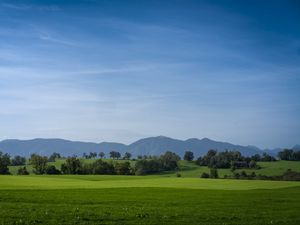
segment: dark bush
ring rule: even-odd
[[[216,168],[211,168],[210,171],[210,178],[214,178],[215,179],[219,178],[218,171]]]
[[[204,172],[201,174],[201,178],[210,178],[210,175],[208,173]]]
[[[46,168],[46,174],[53,175],[61,174],[61,171],[57,169],[54,165],[48,165]]]
[[[17,175],[29,175],[29,173],[26,168],[25,165],[24,167],[20,167],[17,172]]]
[[[11,161],[11,165],[14,166],[25,165],[26,163],[26,158],[24,157],[22,157],[18,155],[14,157]]]

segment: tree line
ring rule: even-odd
[[[258,169],[259,167],[256,162],[263,161],[276,161],[276,159],[266,153],[263,153],[263,155],[256,154],[250,157],[246,157],[242,155],[239,151],[229,151],[227,150],[223,152],[219,152],[216,150],[209,150],[206,155],[200,157],[196,159],[196,164],[200,166],[207,166],[210,168],[230,168],[233,170],[241,168],[245,168]]]
[[[160,172],[164,171],[175,170],[179,169],[178,162],[181,158],[173,152],[167,152],[159,156],[150,156],[146,158],[143,157],[132,164],[128,161],[131,157],[131,153],[125,153],[123,157],[124,161],[106,161],[101,158],[91,162],[85,162],[76,156],[67,157],[65,161],[61,166],[60,169],[55,167],[54,165],[49,165],[49,163],[61,158],[61,155],[57,153],[53,153],[50,157],[44,156],[37,154],[32,154],[27,162],[32,165],[34,174],[46,174],[96,174],[119,175],[141,175]],[[5,154],[0,151],[0,174],[10,174],[8,166],[12,165],[17,166],[23,166],[18,169],[17,174],[22,175],[28,175],[29,173],[25,165],[26,163],[26,158],[19,156],[15,156],[12,160],[7,153]],[[119,159],[120,157],[118,152],[112,151],[110,154],[112,159]]]
[[[63,158],[60,154],[55,152],[48,157],[36,154],[32,154],[28,161],[25,157],[19,156],[10,157],[9,154],[0,152],[0,174],[9,174],[8,166],[24,166],[19,168],[18,173],[24,175],[29,174],[25,166],[27,163],[32,164],[34,173],[39,174],[100,174],[141,175],[162,172],[164,171],[179,170],[178,162],[181,158],[176,153],[168,152],[159,156],[153,156],[141,155],[137,156],[137,159],[131,159],[137,162],[132,164],[129,162],[116,162],[101,160],[106,157],[104,152],[96,153],[97,152],[84,153],[82,156],[87,159],[94,159],[99,157],[99,159],[90,163],[85,163],[76,156],[65,158],[67,160],[61,166],[61,168],[57,168],[53,165],[49,165],[48,162],[54,162],[58,159]],[[213,169],[226,168],[231,168],[232,171],[243,168],[259,169],[258,161],[276,161],[276,158],[264,152],[262,155],[256,154],[250,157],[245,157],[238,151],[227,151],[219,152],[216,150],[209,150],[206,155],[199,157],[194,161],[197,165],[210,167],[212,172],[203,174],[204,177],[209,177],[214,178],[218,177],[217,172]],[[282,160],[287,160],[296,161],[300,160],[300,151],[295,151],[288,148],[278,152],[278,158]],[[130,160],[132,157],[131,153],[127,152],[122,156],[120,152],[112,151],[108,154],[111,159],[118,159]],[[195,157],[193,151],[186,151],[183,158],[188,161],[193,161]]]
[[[278,154],[278,158],[282,159],[280,160],[296,161],[300,161],[300,153],[299,149],[298,151],[290,149],[284,149],[284,150],[279,152]]]

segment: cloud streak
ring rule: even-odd
[[[37,11],[60,11],[62,10],[59,6],[55,5],[41,5],[25,4],[18,4],[6,3],[2,3],[0,6],[3,8],[14,10],[26,11],[30,10]]]

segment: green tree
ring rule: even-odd
[[[65,160],[67,161],[61,165],[61,172],[65,174],[80,174],[82,170],[82,165],[80,161],[77,157],[73,156],[74,157],[69,157]]]
[[[103,159],[105,155],[105,153],[104,152],[100,152],[99,155],[100,158]]]
[[[14,166],[25,165],[26,163],[26,158],[18,155],[14,157],[11,161],[11,165]]]
[[[284,149],[284,150],[279,152],[278,155],[278,157],[282,160],[298,161],[300,161],[300,151],[295,151],[291,149]]]
[[[115,164],[115,168],[116,174],[121,175],[130,175],[131,173],[131,167],[129,162],[120,162],[122,163],[117,163]]]
[[[54,162],[57,160],[55,159],[60,159],[61,157],[61,155],[59,153],[55,152],[53,153],[52,153],[48,160],[50,162]]]
[[[194,158],[194,153],[191,151],[186,151],[184,155],[184,160],[188,161],[192,161]]]
[[[257,165],[256,161],[252,160],[249,162],[249,168],[255,169],[256,167],[257,169]]]
[[[37,154],[32,154],[30,159],[30,163],[31,163],[34,169],[34,171],[33,172],[37,174],[43,174],[47,171],[46,170],[48,159],[46,156],[41,156]]]
[[[132,157],[132,154],[128,152],[125,152],[123,159],[128,160]]]
[[[166,153],[160,156],[160,160],[162,161],[163,169],[164,170],[168,171],[169,170],[175,170],[179,168],[178,163],[178,162],[180,159],[180,157],[176,154],[172,152],[168,151]]]
[[[10,164],[10,158],[9,154],[0,152],[0,174],[11,174],[9,173],[9,169],[8,167]]]
[[[211,168],[210,171],[210,178],[215,178],[213,179],[219,178],[218,171],[216,168]]]
[[[209,178],[210,176],[208,173],[204,172],[201,174],[201,178]]]
[[[29,172],[28,172],[26,167],[24,166],[25,167],[20,167],[17,172],[17,175],[29,175]]]
[[[89,154],[89,158],[96,158],[97,157],[97,153],[95,152],[90,152]]]
[[[112,163],[103,161],[104,160],[99,159],[97,160],[92,164],[93,172],[95,174],[115,174],[115,169]]]
[[[110,153],[110,157],[114,159],[118,159],[122,157],[121,156],[120,152],[115,151],[111,151]]]
[[[46,168],[46,172],[44,173],[51,175],[61,174],[60,170],[59,170],[53,165],[48,165]]]
[[[268,161],[266,162],[271,161],[276,161],[276,159],[272,156],[264,152],[261,158],[261,161]]]

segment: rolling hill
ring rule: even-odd
[[[41,138],[29,140],[23,140],[11,139],[0,141],[0,150],[8,153],[11,155],[17,155],[28,156],[33,153],[38,153],[40,154],[49,155],[54,152],[57,152],[65,156],[72,155],[79,155],[90,152],[97,152],[104,151],[106,154],[113,150],[123,153],[127,151],[132,153],[133,156],[142,155],[159,155],[166,151],[172,151],[182,156],[186,150],[190,150],[194,152],[196,156],[204,155],[209,149],[226,150],[238,150],[244,155],[260,154],[264,151],[254,146],[244,146],[232,144],[231,143],[215,141],[207,138],[199,139],[195,138],[184,140],[180,140],[162,136],[158,136],[156,137],[152,137],[141,139],[129,145],[111,142],[103,142],[99,143],[87,142],[73,141],[61,139],[43,139]]]

